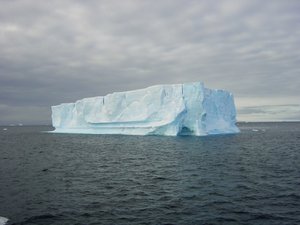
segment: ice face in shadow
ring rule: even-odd
[[[102,96],[82,99],[72,103],[64,103],[56,106],[52,106],[52,123],[55,128],[53,132],[62,133],[114,134],[139,135],[166,135],[170,136],[187,135],[203,136],[213,134],[237,133],[239,130],[236,125],[236,112],[232,93],[221,90],[213,90],[205,88],[201,82],[191,83],[167,85],[157,85],[142,89],[124,92],[118,92]]]

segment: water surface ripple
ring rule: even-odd
[[[44,133],[39,131],[51,130],[51,127],[9,127],[5,130],[0,126],[0,216],[9,218],[9,224],[24,225],[64,224],[68,225],[83,224],[151,224],[155,225],[164,224],[265,224],[280,225],[300,224],[300,123],[244,123],[239,125],[242,132],[236,135],[201,137],[176,137],[57,134]]]

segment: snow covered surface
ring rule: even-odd
[[[138,135],[166,135],[170,136],[187,135],[203,136],[213,134],[218,134],[237,133],[239,130],[236,125],[236,112],[232,93],[222,90],[213,90],[205,88],[202,82],[191,83],[167,85],[157,85],[142,89],[124,92],[118,92],[99,97],[85,98],[74,103],[64,103],[56,106],[52,106],[52,123],[55,128],[54,133],[76,133],[99,134],[115,134]]]

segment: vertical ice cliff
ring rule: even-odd
[[[141,135],[167,135],[171,136],[182,135],[189,135],[202,136],[213,134],[238,133],[239,130],[236,125],[236,112],[232,93],[221,90],[213,90],[205,88],[202,82],[191,83],[168,85],[159,85],[153,86],[143,89],[124,92],[118,92],[102,96],[82,99],[72,103],[64,103],[56,106],[52,106],[52,122],[55,129],[53,132],[64,133],[114,134]]]

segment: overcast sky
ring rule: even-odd
[[[146,0],[73,1],[61,0],[43,1],[35,0],[2,0],[0,11],[0,124],[20,123],[27,124],[51,124],[50,106],[65,102],[71,102],[82,98],[103,95],[111,92],[135,89],[163,83],[177,83],[197,81],[203,81],[207,87],[228,90],[234,94],[239,120],[300,120],[300,0],[244,1],[221,1],[164,0],[160,1]]]

